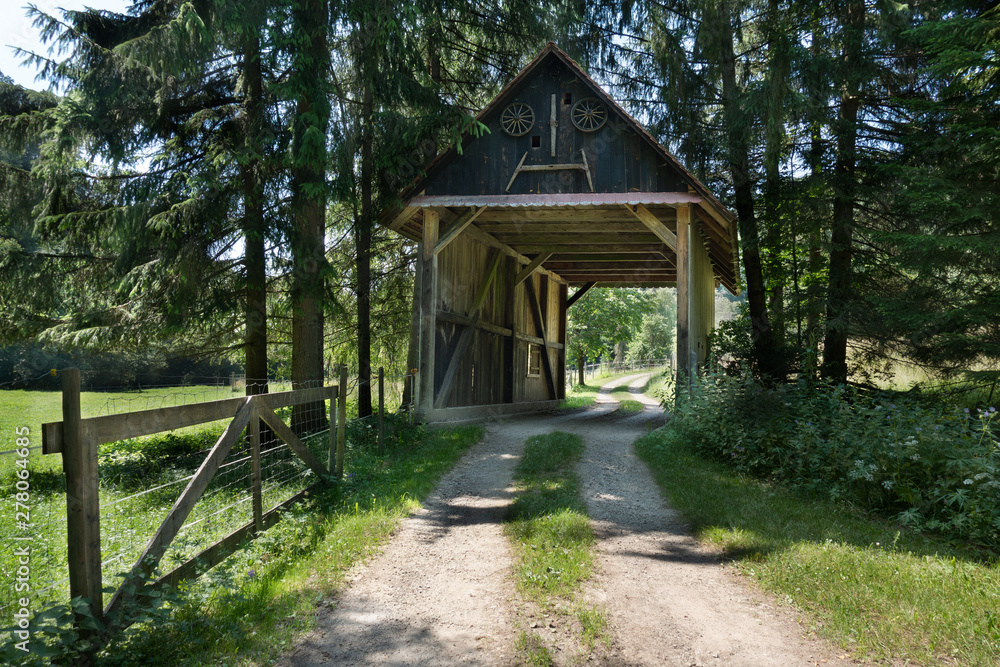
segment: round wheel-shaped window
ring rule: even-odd
[[[604,125],[607,119],[608,115],[606,107],[597,98],[589,97],[578,100],[573,106],[571,114],[571,118],[574,125],[579,129],[585,132],[590,132],[595,131]]]
[[[500,117],[500,123],[501,127],[508,135],[516,137],[525,135],[531,130],[534,124],[534,114],[530,106],[516,101],[505,108]]]

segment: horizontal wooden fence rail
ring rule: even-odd
[[[127,618],[119,612],[130,602],[139,600],[149,593],[144,588],[177,534],[244,432],[249,446],[252,519],[153,581],[152,585],[175,584],[219,563],[242,543],[277,523],[280,511],[303,498],[315,484],[268,509],[263,508],[261,431],[264,424],[319,480],[316,484],[328,483],[343,476],[347,385],[346,368],[341,368],[338,385],[257,395],[83,419],[80,410],[80,373],[78,369],[63,370],[63,421],[43,424],[43,453],[62,455],[67,487],[67,547],[71,597],[89,599],[90,615],[97,619]],[[122,583],[114,593],[107,607],[103,606],[98,455],[99,445],[222,420],[231,421],[198,467]],[[275,412],[279,408],[323,403],[330,399],[329,424],[329,466],[322,462]],[[78,628],[83,629],[86,613],[78,617]],[[117,625],[121,630],[128,622],[119,620]]]
[[[160,408],[120,414],[81,419],[81,427],[98,445],[232,418],[245,401],[246,396],[194,404]],[[256,397],[259,403],[273,410],[290,406],[310,403],[329,398],[329,388],[314,388],[267,394],[260,394]],[[62,452],[63,434],[63,421],[42,424],[43,454],[53,454]]]

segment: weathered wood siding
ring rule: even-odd
[[[529,282],[534,285],[545,320],[549,341],[565,342],[565,303],[566,287],[536,273],[515,288],[512,283],[520,267],[513,258],[504,255],[479,314],[480,325],[462,359],[443,406],[454,407],[547,400],[563,397],[565,378],[564,350],[548,348],[547,353],[555,376],[556,396],[549,391],[544,369],[535,377],[528,377],[528,341],[519,338],[518,334],[542,338],[531,313],[526,290]],[[461,235],[438,255],[438,312],[463,317],[469,316],[477,292],[495,251],[467,236]],[[466,325],[452,321],[444,314],[437,322],[435,348],[435,396],[439,393],[458,341]]]
[[[525,165],[582,163],[581,149],[586,152],[596,192],[618,193],[633,192],[687,192],[687,186],[673,167],[667,165],[646,141],[626,126],[613,110],[607,109],[608,119],[604,126],[594,132],[584,132],[573,126],[570,110],[579,99],[592,96],[587,84],[564,66],[553,56],[550,63],[543,67],[519,89],[510,101],[528,104],[534,112],[534,126],[525,136],[511,137],[500,127],[499,118],[507,104],[482,120],[490,132],[463,145],[463,153],[430,179],[426,187],[426,195],[502,194],[522,157],[526,154]],[[509,194],[587,192],[591,191],[585,175],[582,171],[520,172],[509,190]],[[552,94],[556,94],[557,122],[556,156],[552,157],[550,150],[550,107]],[[538,147],[532,147],[532,137],[538,137]]]
[[[714,325],[714,304],[715,282],[712,266],[706,247],[706,243],[697,225],[692,225],[690,239],[691,245],[690,262],[691,280],[689,284],[690,293],[689,302],[690,349],[693,363],[692,368],[699,367],[706,361],[708,350],[708,337]]]

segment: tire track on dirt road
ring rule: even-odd
[[[595,550],[598,572],[586,588],[586,599],[606,608],[613,637],[611,651],[592,657],[605,664],[639,665],[762,666],[845,664],[817,640],[806,638],[790,613],[752,591],[725,568],[718,557],[689,536],[678,515],[666,506],[649,472],[631,449],[635,439],[663,422],[662,410],[649,400],[644,411],[626,416],[615,412],[610,382],[593,410],[520,417],[488,423],[486,435],[445,478],[420,511],[404,520],[381,554],[355,569],[334,608],[321,607],[315,630],[304,637],[280,664],[290,667],[322,665],[516,665],[514,647],[519,626],[511,570],[511,553],[501,525],[513,496],[511,477],[528,436],[559,430],[581,434],[588,446],[579,470],[586,500],[598,538]],[[641,387],[649,373],[614,382]]]

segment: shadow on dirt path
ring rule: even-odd
[[[559,430],[580,434],[588,445],[579,472],[597,535],[598,574],[587,587],[586,598],[606,609],[614,642],[604,664],[653,665],[768,665],[846,664],[819,642],[805,637],[789,613],[753,593],[721,565],[719,559],[689,536],[679,516],[665,505],[656,484],[630,446],[638,437],[663,424],[664,415],[654,399],[645,400],[642,413],[618,413],[610,390],[627,384],[642,387],[650,373],[613,380],[600,392],[596,405],[585,411],[518,417],[488,423],[486,435],[443,480],[422,510],[404,520],[381,554],[356,569],[334,607],[321,607],[315,630],[303,638],[281,665],[510,665],[516,662],[514,647],[518,627],[509,547],[501,525],[513,495],[511,476],[528,436]]]

